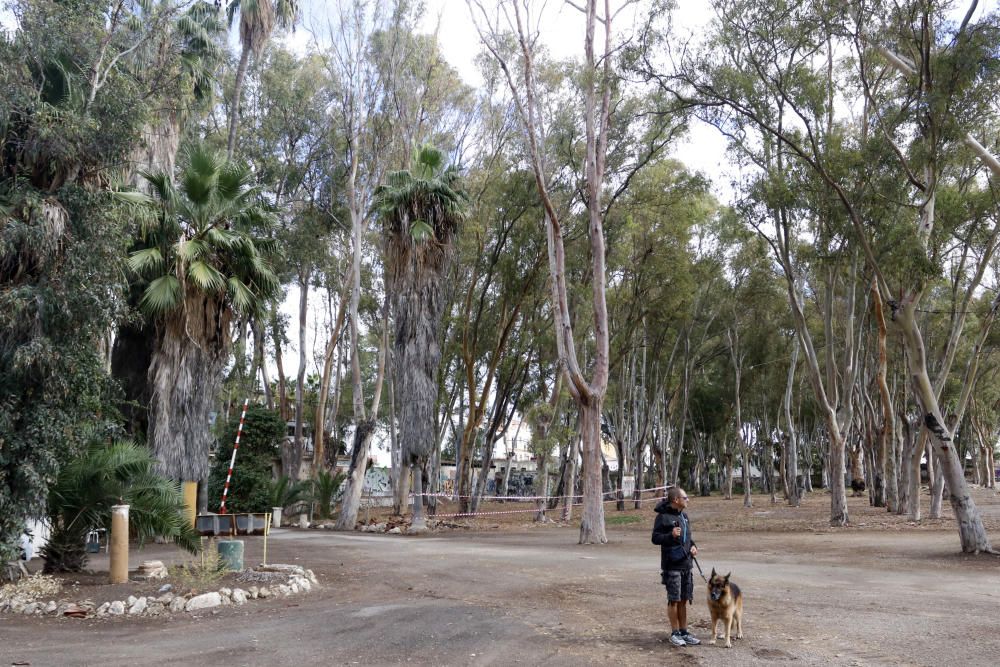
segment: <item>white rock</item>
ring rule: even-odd
[[[169,607],[170,611],[175,613],[183,611],[185,609],[187,601],[183,596],[177,596],[170,602]]]
[[[261,587],[258,592],[259,597],[263,599],[270,597],[272,595],[272,591],[267,587]]]
[[[389,534],[402,534],[402,529],[398,526],[397,526],[388,531]]]
[[[305,571],[307,577],[312,584],[318,584],[318,580],[314,573],[310,568]]]
[[[232,591],[229,587],[224,587],[219,589],[219,593],[224,597],[229,597],[232,595]]]
[[[29,603],[24,605],[20,608],[20,612],[25,615],[29,615],[34,614],[37,609],[39,605],[36,603]]]
[[[156,602],[166,605],[168,605],[172,602],[175,597],[174,593],[168,592],[156,598]]]
[[[278,592],[284,596],[288,596],[291,592],[291,588],[287,585],[282,584],[278,586]]]
[[[110,606],[110,602],[103,602],[97,610],[97,616],[103,616],[107,614]]]
[[[258,597],[259,591],[259,587],[257,586],[250,586],[249,589],[249,594],[250,598],[255,599]]]
[[[128,615],[137,615],[142,613],[146,610],[148,605],[146,597],[140,597],[131,605],[128,611]]]
[[[45,613],[49,614],[56,613],[58,606],[55,601],[49,601],[45,608]]]
[[[167,593],[173,590],[173,586],[170,584],[165,584],[157,591],[162,594]]]
[[[130,595],[127,599],[126,604],[130,607],[136,603],[137,599],[135,596]]]
[[[185,611],[189,612],[194,611],[213,608],[222,604],[222,597],[217,591],[196,596],[187,601],[185,607]]]
[[[125,602],[118,600],[111,602],[108,613],[112,615],[123,615],[125,612]]]
[[[241,589],[237,588],[232,591],[232,600],[234,604],[240,605],[244,604],[247,600],[247,596],[246,592]]]

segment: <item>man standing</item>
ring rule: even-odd
[[[656,514],[652,535],[652,543],[661,546],[661,582],[666,586],[668,598],[668,614],[672,631],[669,642],[676,646],[696,645],[702,642],[687,631],[687,606],[693,599],[692,557],[696,556],[698,551],[692,539],[689,519],[684,511],[688,504],[688,496],[681,487],[674,486],[669,489],[666,497],[655,508]]]

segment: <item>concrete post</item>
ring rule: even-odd
[[[112,515],[110,545],[110,584],[124,583],[128,581],[128,556],[129,534],[129,505],[114,505],[112,509]]]
[[[185,515],[188,519],[191,526],[194,527],[197,513],[198,495],[198,481],[183,481],[182,488],[185,510]]]

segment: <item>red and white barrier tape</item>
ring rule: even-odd
[[[544,500],[550,501],[555,499],[562,500],[571,497],[575,499],[583,498],[581,494],[569,496],[479,496],[480,501],[493,500],[501,500],[509,502]],[[411,498],[418,496],[423,497],[432,497],[441,498],[449,500],[454,499],[473,498],[477,496],[469,495],[456,495],[448,493],[434,492],[433,493],[409,494],[408,497]],[[671,485],[668,485],[637,490],[640,494],[655,491],[661,491],[670,488]],[[385,495],[366,495],[365,498],[393,498],[391,494]],[[623,500],[632,500],[635,491],[627,495],[623,496]],[[618,501],[615,499],[609,502]]]
[[[220,514],[226,514],[226,500],[233,472],[237,452],[239,445],[242,432],[248,407],[249,398],[246,398],[243,407],[231,459],[223,491],[220,508]]]
[[[517,510],[509,510],[482,512],[458,513],[436,513],[428,518],[441,517],[466,517],[496,515],[502,515],[518,513],[537,513],[540,509],[536,507],[531,509]],[[553,509],[543,508],[542,511],[555,513],[563,509],[563,506],[559,505]],[[620,499],[616,498],[602,501],[602,504],[613,503],[617,503]],[[571,507],[581,507],[583,503],[574,502]],[[632,500],[630,497],[624,500]]]

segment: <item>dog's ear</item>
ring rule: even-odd
[[[726,582],[728,582],[730,578],[731,574],[731,572],[726,574],[724,578]]]
[[[710,577],[710,579],[714,578],[716,575],[716,571],[714,567],[713,568]]]

